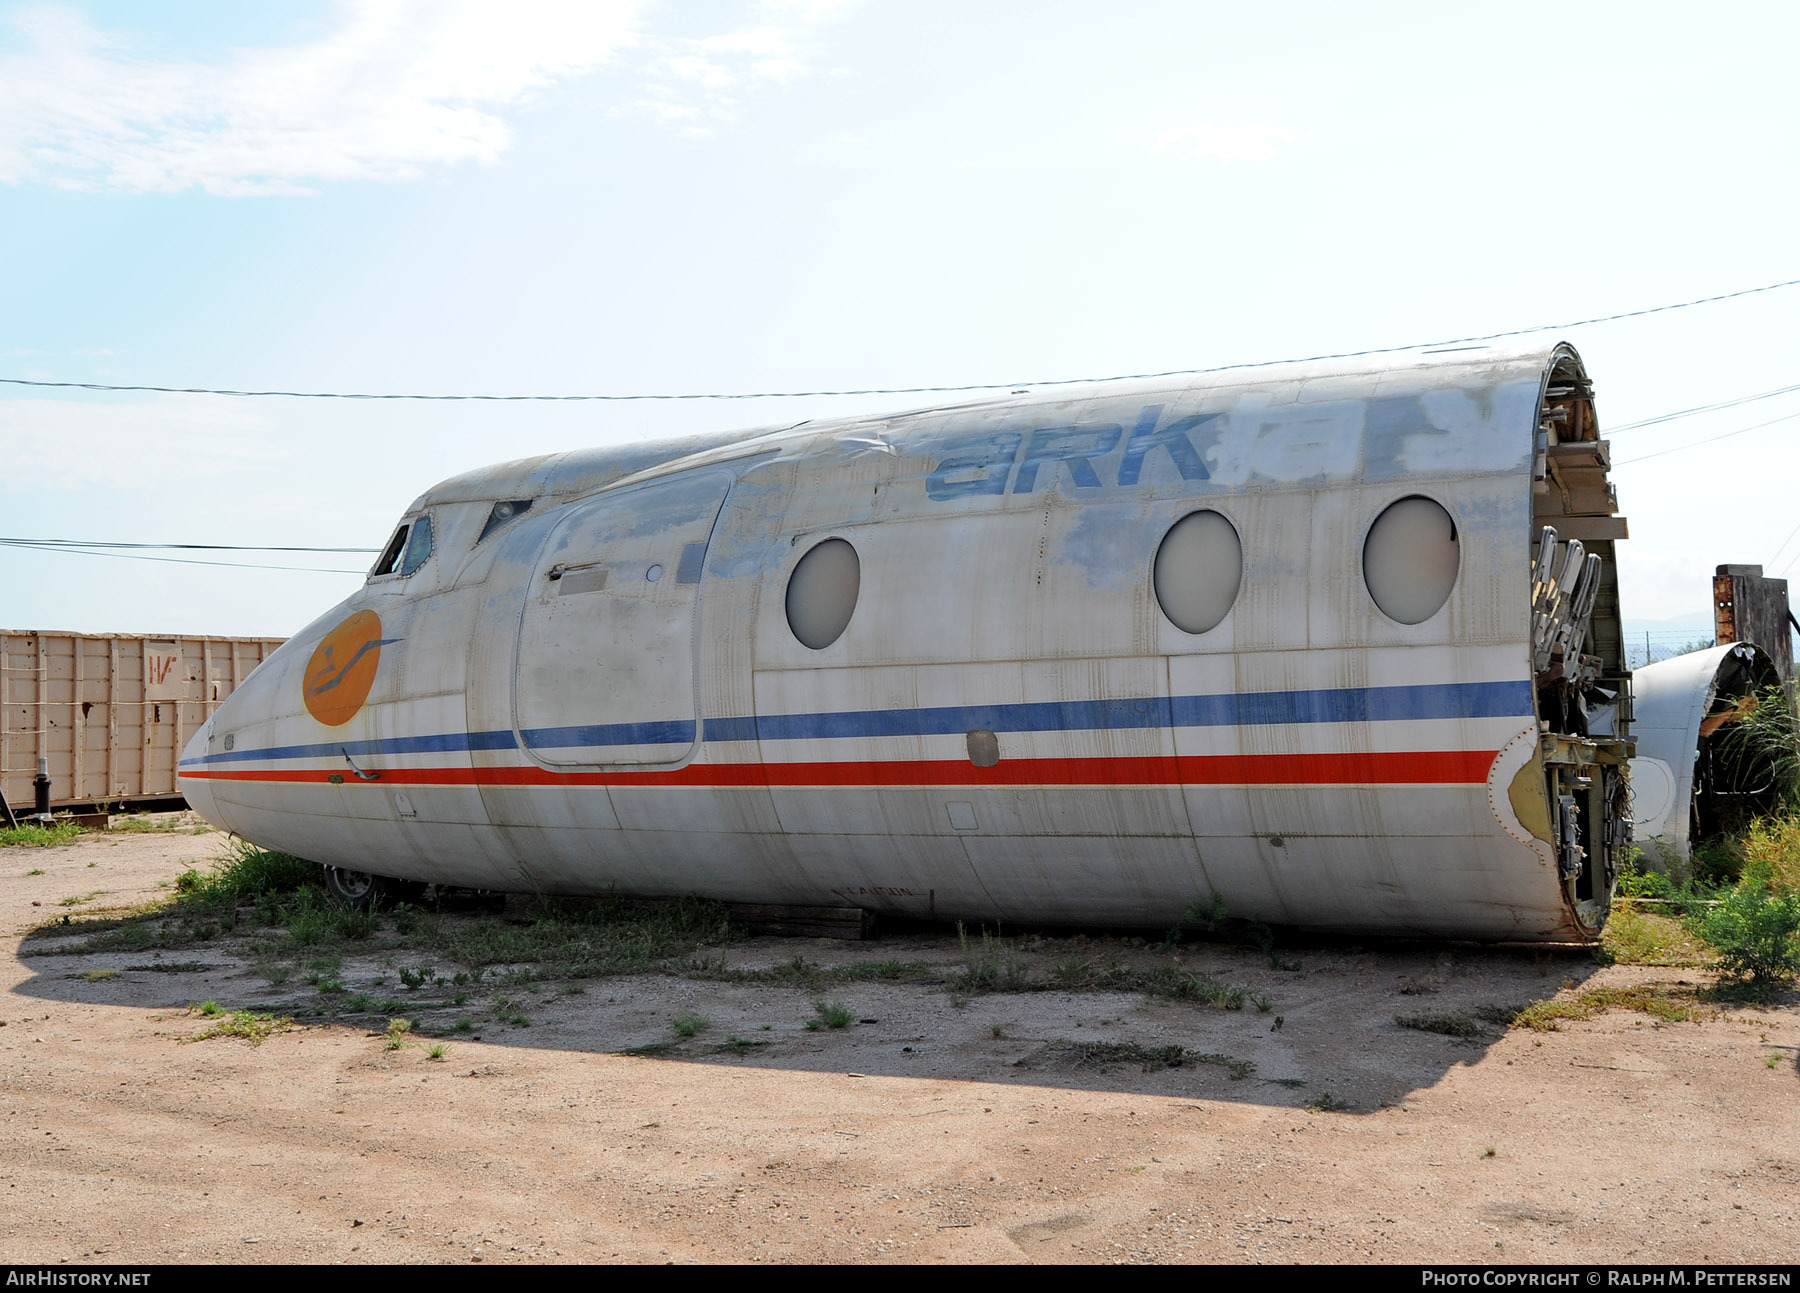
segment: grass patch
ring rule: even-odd
[[[1735,842],[1744,864],[1744,872],[1760,871],[1765,872],[1770,889],[1779,893],[1800,893],[1800,813],[1791,812],[1783,815],[1756,820]]]
[[[1476,1020],[1461,1012],[1444,1012],[1440,1013],[1421,1013],[1395,1016],[1395,1023],[1402,1028],[1439,1034],[1459,1038],[1472,1038],[1479,1035],[1481,1030]]]
[[[77,976],[86,982],[97,982],[115,979],[119,978],[119,972],[115,969],[94,969]]]
[[[710,1026],[710,1021],[704,1017],[693,1014],[684,1014],[673,1019],[671,1026],[680,1038],[692,1038]]]
[[[1590,1019],[1609,1010],[1625,1010],[1645,1013],[1662,1022],[1698,1022],[1716,1013],[1705,1008],[1691,992],[1678,992],[1659,985],[1635,985],[1630,987],[1585,989],[1569,997],[1558,997],[1535,1003],[1519,1011],[1513,1021],[1513,1026],[1543,1032],[1559,1030],[1563,1022]]]
[[[1616,964],[1659,966],[1699,966],[1707,960],[1706,948],[1677,917],[1630,900],[1616,902],[1603,934],[1601,944],[1606,957]]]
[[[1198,1002],[1216,1009],[1232,1011],[1242,1010],[1248,1000],[1261,1012],[1272,1009],[1272,1001],[1264,994],[1241,985],[1226,985],[1209,975],[1173,965],[1144,970],[1125,965],[1115,957],[1104,962],[1064,962],[1055,968],[1050,986],[1067,991],[1102,991],[1141,992],[1152,998],[1171,1001]]]
[[[753,1040],[737,1036],[733,1036],[713,1048],[718,1052],[728,1052],[742,1055],[756,1048],[769,1045],[771,1040],[767,1039]]]
[[[132,833],[180,833],[189,834],[210,833],[212,828],[203,826],[199,828],[184,823],[178,818],[157,819],[138,815],[123,815],[113,817],[106,828],[109,832]]]
[[[659,903],[634,903],[608,899],[585,903],[551,899],[540,901],[524,924],[493,917],[451,919],[420,913],[418,935],[451,960],[470,967],[513,966],[514,977],[571,979],[640,972],[679,970],[678,961],[705,945],[735,936],[724,904],[692,897]]]
[[[854,1021],[855,1015],[851,1010],[840,1002],[818,999],[813,1003],[817,1018],[808,1022],[808,1028],[824,1027],[835,1030],[845,1028]]]
[[[622,1056],[652,1058],[659,1057],[668,1053],[674,1049],[674,1043],[666,1042],[656,1042],[623,1049],[613,1053]]]
[[[1328,1090],[1324,1090],[1316,1099],[1305,1106],[1309,1112],[1319,1113],[1326,1112],[1343,1112],[1352,1110],[1354,1106],[1349,1102],[1336,1097]]]
[[[1011,942],[982,928],[978,943],[970,939],[962,923],[958,922],[956,929],[963,960],[963,966],[952,975],[949,984],[952,993],[967,996],[989,993],[1008,993],[1033,990],[1028,964]]]
[[[192,868],[176,880],[176,905],[188,910],[232,908],[310,889],[322,893],[322,871],[318,865],[287,854],[265,850],[239,840],[232,845],[226,856],[205,873]]]
[[[84,833],[82,829],[72,823],[57,823],[47,827],[37,823],[23,823],[16,827],[0,828],[0,847],[48,847],[72,843]]]
[[[218,1037],[237,1037],[258,1045],[274,1033],[292,1030],[294,1023],[291,1017],[278,1017],[266,1012],[247,1010],[225,1012],[213,1001],[190,1008],[190,1013],[196,1013],[216,1021],[203,1031],[184,1040],[196,1042]]]
[[[708,956],[692,957],[673,968],[684,977],[735,983],[775,984],[814,992],[839,984],[857,982],[885,982],[906,981],[936,983],[943,982],[942,967],[921,961],[888,960],[826,967],[807,960],[799,954],[769,967],[749,968],[728,966],[722,953]]]
[[[1076,1049],[1076,1067],[1088,1065],[1103,1066],[1118,1064],[1136,1064],[1145,1072],[1191,1065],[1208,1065],[1224,1068],[1231,1080],[1243,1080],[1255,1074],[1256,1065],[1251,1061],[1237,1059],[1223,1054],[1195,1052],[1179,1045],[1148,1047],[1135,1043],[1111,1042],[1092,1042],[1079,1045]]]

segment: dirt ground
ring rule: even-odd
[[[833,991],[857,1022],[808,1030],[815,994],[783,986],[644,976],[537,985],[516,1010],[530,1025],[497,1022],[494,1007],[411,1013],[420,1027],[392,1050],[378,1028],[314,1021],[264,1039],[187,1041],[207,1025],[189,1003],[288,1008],[314,989],[266,981],[222,942],[187,952],[64,955],[38,928],[65,915],[131,908],[222,847],[216,834],[88,835],[72,845],[0,851],[0,1262],[1082,1261],[1087,1262],[1774,1262],[1800,1253],[1800,1009],[1793,1001],[1674,1024],[1619,1010],[1544,1033],[1492,1024],[1466,1039],[1398,1027],[1396,1015],[1515,1006],[1599,985],[1704,983],[1698,971],[1598,965],[1588,952],[1287,942],[1292,971],[1245,947],[1183,944],[1183,963],[1265,994],[1269,1008],[1232,1011],[1108,992],[988,994],[957,1002],[940,985],[855,983]],[[929,932],[856,943],[760,938],[730,948],[731,961],[959,960],[955,938]],[[1129,939],[1060,937],[1021,944],[1041,960],[1110,955],[1166,963],[1168,953]],[[1184,1048],[1204,1059],[1174,1067],[1098,1059],[1090,1043]],[[346,960],[344,986],[403,997],[392,967]],[[670,1021],[690,1013],[711,1024],[680,1040]],[[457,1013],[477,1021],[430,1058]]]

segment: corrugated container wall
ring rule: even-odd
[[[282,639],[179,636],[99,635],[29,631],[0,631],[0,789],[16,810],[31,808],[38,759],[47,758],[53,806],[86,805],[101,801],[131,803],[176,796],[175,762],[187,738],[255,667],[281,644]]]

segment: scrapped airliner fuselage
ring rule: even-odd
[[[1232,914],[1315,928],[1527,940],[1591,939],[1603,921],[1626,832],[1627,702],[1612,547],[1623,534],[1581,360],[1562,345],[1521,351],[1479,347],[1032,393],[939,409],[531,459],[455,477],[412,505],[363,589],[292,638],[227,699],[184,751],[181,788],[207,819],[250,840],[348,871],[461,886],[571,894],[682,895],[978,920],[1167,926],[1217,897]]]

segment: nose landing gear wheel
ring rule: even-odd
[[[377,906],[386,895],[382,878],[366,873],[327,865],[324,869],[326,890],[339,906],[354,910],[370,910]]]
[[[423,897],[426,886],[422,883],[398,880],[334,866],[325,866],[325,887],[336,904],[349,909],[366,911],[400,902],[416,903]]]

